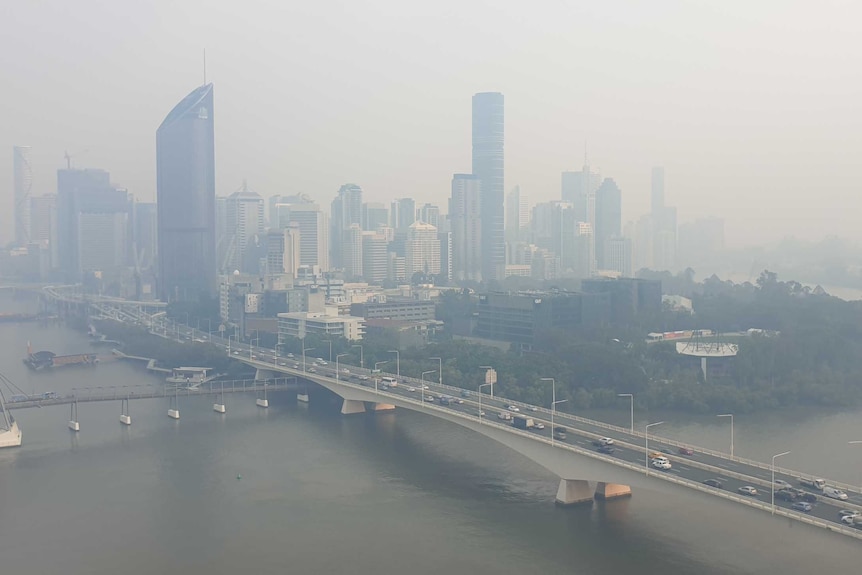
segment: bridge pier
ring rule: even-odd
[[[254,381],[258,381],[276,379],[280,376],[284,376],[280,373],[275,371],[260,368],[256,368]]]
[[[561,479],[555,501],[556,505],[566,506],[593,502],[593,491],[589,481],[585,480],[565,479]]]
[[[76,432],[80,432],[80,426],[78,421],[77,410],[77,401],[71,404],[71,412],[70,419],[68,423],[69,429]]]
[[[341,415],[347,415],[361,413],[365,413],[365,402],[360,400],[355,400],[343,399],[341,411]]]
[[[129,426],[131,425],[131,419],[129,413],[129,399],[122,399],[121,402],[121,414],[119,419],[122,424]]]
[[[391,404],[383,403],[374,403],[372,409],[374,412],[387,411],[391,411],[395,410],[395,406]]]
[[[613,499],[623,497],[630,497],[632,494],[631,487],[627,485],[602,482],[598,482],[595,494],[596,499],[605,500]]]
[[[304,403],[309,403],[309,396],[307,392],[304,393],[301,392],[297,393],[297,401]]]

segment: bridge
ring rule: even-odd
[[[490,438],[521,454],[560,477],[556,501],[564,505],[630,495],[632,488],[646,488],[672,494],[681,486],[862,540],[862,529],[842,522],[839,510],[862,512],[862,488],[831,481],[827,484],[845,492],[849,498],[841,501],[825,497],[822,491],[806,488],[804,496],[815,501],[810,511],[794,510],[792,502],[775,498],[776,484],[803,487],[798,481],[809,474],[674,441],[649,432],[615,426],[547,408],[517,402],[476,392],[393,374],[377,373],[351,365],[313,365],[302,359],[277,356],[277,351],[234,342],[209,334],[208,341],[257,370],[255,380],[290,376],[300,381],[297,396],[300,401],[310,401],[309,389],[326,389],[342,398],[342,413],[346,415],[368,411],[389,411],[396,408],[410,409],[466,428]],[[195,338],[196,329],[170,321],[162,314],[150,314],[136,303],[127,305],[113,301],[89,303],[97,312],[113,319],[145,326],[155,335],[182,342]],[[503,417],[517,413],[543,425],[520,430]],[[671,461],[671,468],[662,470],[652,466],[650,454],[660,451]],[[597,450],[604,438],[613,439],[615,449],[608,453]],[[396,378],[397,386],[382,385],[382,377]],[[745,487],[755,488],[754,494],[744,495],[740,490]],[[554,428],[565,427],[566,435],[554,434]],[[718,487],[707,484],[706,480],[718,480]],[[441,395],[451,398],[444,403],[440,401]]]

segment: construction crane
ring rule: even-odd
[[[64,158],[67,165],[67,169],[71,169],[71,161],[73,157],[77,157],[84,153],[88,152],[88,149],[84,149],[79,151],[72,155],[69,154],[68,151],[64,151]]]

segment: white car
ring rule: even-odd
[[[846,515],[847,516],[842,516],[840,520],[845,524],[850,526],[854,526],[856,518],[852,516]]]
[[[599,439],[599,443],[602,445],[608,445],[606,446],[614,445],[615,443],[614,439],[607,437],[603,437]]]
[[[659,469],[666,470],[671,469],[672,465],[668,459],[664,458],[657,458],[652,460],[652,466]]]
[[[415,392],[416,390],[416,388],[414,387],[408,387],[407,390],[409,392]]]
[[[341,371],[341,373],[345,374],[349,374],[350,373],[349,369],[345,368],[342,368]]]
[[[856,510],[843,509],[838,512],[840,517],[844,518],[847,517],[854,518],[860,516],[860,512]]]
[[[838,489],[830,487],[825,487],[823,490],[823,494],[827,497],[839,500],[844,501],[848,499],[848,495],[844,492]]]
[[[517,406],[513,405],[508,405],[507,408],[509,411],[514,412],[520,412],[520,410]]]
[[[785,489],[789,489],[793,486],[789,483],[780,479],[778,479],[774,481],[774,486],[776,490]]]
[[[510,420],[513,418],[512,417],[509,413],[505,412],[501,412],[498,414],[498,418],[502,420]]]

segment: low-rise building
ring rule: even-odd
[[[365,318],[346,315],[339,315],[336,307],[327,306],[323,312],[278,313],[278,331],[279,343],[284,343],[289,338],[295,338],[304,339],[308,334],[312,334],[329,337],[338,336],[351,340],[361,340],[365,332]]]
[[[355,303],[351,305],[351,315],[365,318],[366,320],[379,319],[414,322],[431,320],[435,320],[435,304],[431,301],[422,301],[414,299],[390,298],[380,298],[375,301],[370,301],[363,303]]]

